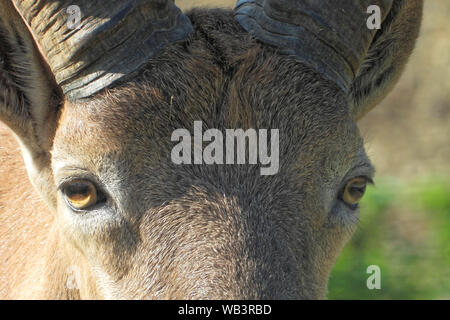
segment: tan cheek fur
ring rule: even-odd
[[[49,213],[49,209],[32,186],[25,170],[22,157],[17,143],[9,130],[4,125],[0,123],[0,157],[2,164],[0,168],[0,237],[1,241],[0,252],[0,294],[4,299],[7,292],[11,292],[18,283],[29,271],[33,264],[41,264],[43,260],[40,256],[45,250],[45,245],[53,220],[53,215]]]

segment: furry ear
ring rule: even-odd
[[[32,34],[11,0],[1,0],[0,5],[0,121],[4,122],[14,133],[20,143],[31,180],[38,190],[44,186],[48,188],[53,182],[50,169],[50,153],[53,137],[57,122],[59,106],[62,100],[62,95],[46,63]],[[53,202],[52,195],[47,191],[41,193],[49,202]]]
[[[396,83],[404,69],[409,57],[413,51],[419,32],[422,15],[423,4],[423,0],[394,0],[390,11],[383,22],[380,30],[378,30],[371,44],[368,52],[351,87],[350,94],[350,106],[352,114],[355,119],[359,119],[369,111],[387,95]]]

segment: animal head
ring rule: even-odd
[[[0,2],[0,119],[10,127],[20,143],[30,180],[48,205],[50,214],[54,216],[54,247],[61,257],[60,270],[75,265],[80,269],[80,285],[74,296],[82,298],[322,298],[326,296],[328,275],[339,252],[355,230],[358,220],[358,204],[373,177],[374,169],[366,154],[356,122],[387,94],[399,77],[413,48],[421,18],[422,2],[417,0],[394,1],[347,1],[240,0],[234,10],[196,10],[184,15],[171,0],[145,1],[24,0]],[[210,154],[237,157],[246,152],[241,163],[175,162],[172,157],[178,142],[173,140],[173,133],[181,128],[192,135],[192,144],[188,144],[187,157],[206,154],[208,145],[215,151]],[[226,146],[226,129],[256,130],[256,135],[247,137],[249,149],[257,141],[258,163],[250,163],[250,151]],[[381,29],[367,28],[367,8],[374,2],[381,8]],[[277,168],[272,174],[262,175],[261,151],[265,147],[268,155],[277,153]],[[69,25],[66,9],[75,3],[81,11],[79,25]],[[62,296],[64,278],[56,275],[47,280],[54,293]],[[199,140],[194,123],[203,125]]]

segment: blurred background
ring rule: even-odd
[[[341,254],[331,274],[329,285],[329,299],[450,299],[450,35],[450,1],[428,0],[425,4],[423,25],[416,49],[401,79],[391,94],[358,124],[366,142],[366,149],[377,170],[376,186],[369,188],[361,206],[360,227]],[[230,8],[235,4],[235,0],[176,0],[177,5],[185,10],[194,6],[208,6]],[[381,289],[368,290],[366,285],[367,277],[366,268],[371,265],[378,265],[381,269]]]

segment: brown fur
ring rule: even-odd
[[[338,199],[338,193],[349,179],[356,176],[373,176],[373,169],[367,157],[346,96],[338,87],[294,59],[279,55],[275,48],[263,45],[246,34],[234,20],[231,12],[220,10],[196,10],[189,14],[196,31],[188,42],[169,46],[133,78],[101,93],[84,103],[62,102],[60,111],[52,104],[49,110],[58,116],[58,123],[32,127],[38,132],[44,128],[53,133],[50,149],[44,149],[50,164],[33,167],[36,156],[31,151],[31,180],[46,200],[49,210],[26,182],[15,145],[2,128],[0,157],[5,164],[0,174],[2,181],[0,191],[2,256],[0,294],[7,298],[111,298],[120,299],[279,298],[322,298],[326,296],[328,274],[339,252],[354,231],[358,220],[356,211],[351,210]],[[222,129],[231,128],[280,129],[280,172],[273,176],[261,176],[257,165],[174,165],[170,159],[171,133],[177,128],[192,130],[194,120],[202,120],[205,127]],[[66,178],[86,176],[108,192],[108,200],[105,206],[84,214],[77,214],[68,208],[58,187]],[[78,287],[74,289],[67,285],[74,268],[80,271]],[[43,174],[47,185],[38,179]]]

